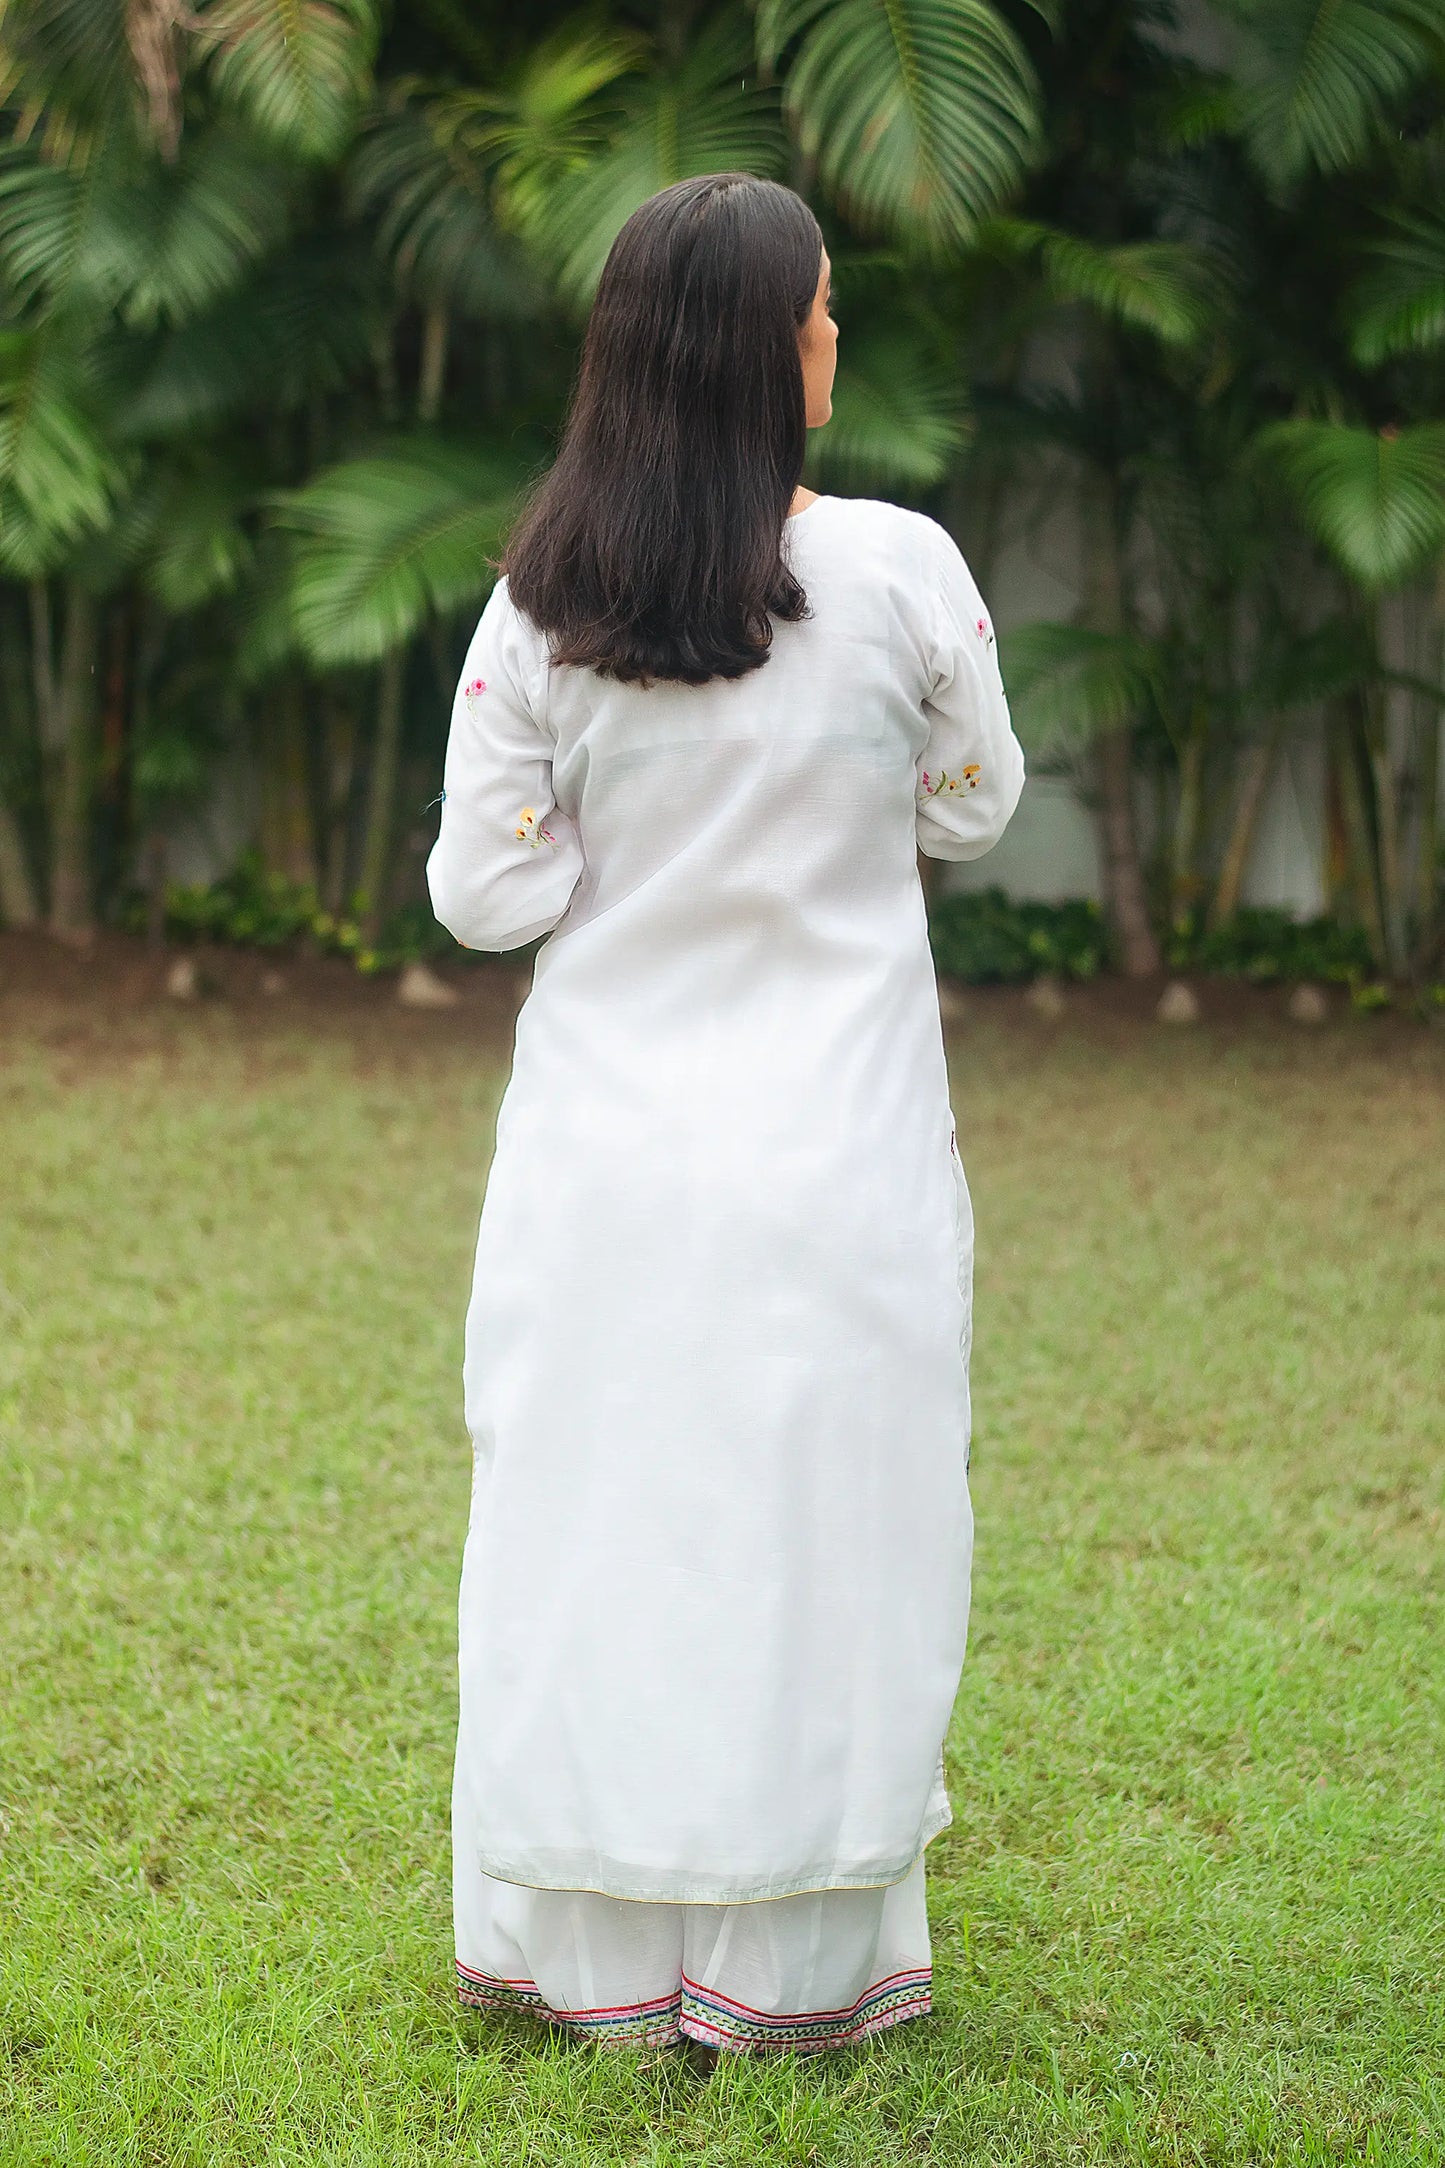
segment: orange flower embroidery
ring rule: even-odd
[[[923,790],[930,796],[942,793],[956,793],[962,790],[972,791],[977,788],[981,773],[979,763],[966,764],[959,775],[949,775],[945,770],[932,777],[925,771],[922,777]]]
[[[539,820],[533,807],[522,807],[518,826],[514,832],[517,839],[526,841],[534,849],[544,841],[557,848],[557,840],[545,823]]]

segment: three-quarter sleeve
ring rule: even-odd
[[[923,701],[930,736],[917,764],[917,841],[925,856],[960,862],[982,856],[999,840],[1018,803],[1025,778],[1024,755],[1011,726],[991,620],[964,557],[946,531],[937,527],[932,590],[931,689]]]
[[[471,641],[455,698],[446,755],[440,830],[426,867],[435,916],[464,947],[498,952],[516,948],[551,930],[565,911],[583,867],[583,850],[575,823],[558,809],[554,797],[551,742],[539,717],[545,714],[545,645],[531,636],[512,605],[503,578],[494,589]]]

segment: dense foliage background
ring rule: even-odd
[[[1382,975],[1440,971],[1439,747],[1445,652],[1445,9],[1426,0],[770,0],[518,9],[476,0],[2,0],[0,50],[0,918],[74,937],[136,905],[165,926],[168,835],[226,765],[260,777],[249,891],[377,956],[416,896],[456,665],[519,495],[549,456],[590,294],[613,233],[638,201],[684,174],[739,167],[787,178],[815,203],[833,256],[844,337],[834,423],[813,439],[810,481],[917,502],[955,528],[987,587],[1003,511],[1027,496],[1078,534],[1081,598],[1069,620],[1015,627],[1003,645],[1011,696],[1037,762],[1066,765],[1097,811],[1113,958],[1141,975],[1191,941],[1225,941],[1282,733],[1315,729],[1328,746],[1331,906]]]

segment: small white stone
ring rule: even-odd
[[[1291,993],[1287,1006],[1287,1015],[1292,1022],[1309,1025],[1325,1024],[1329,1016],[1329,1005],[1326,995],[1318,985],[1306,982],[1296,986]]]
[[[1167,985],[1160,999],[1156,1012],[1157,1019],[1168,1024],[1191,1025],[1200,1022],[1201,1010],[1199,1000],[1193,989],[1186,982],[1175,980]]]
[[[938,982],[939,1009],[942,1022],[945,1026],[962,1022],[969,1013],[968,1003],[959,986],[951,980],[943,979]]]
[[[199,974],[194,956],[182,955],[175,958],[168,967],[164,982],[164,991],[169,998],[181,1001],[193,1001],[198,998],[201,990]]]
[[[440,979],[426,964],[414,961],[406,965],[398,982],[397,997],[399,1004],[413,1008],[433,1010],[448,1009],[456,1005],[459,998],[455,990]]]
[[[1064,1014],[1068,1004],[1061,984],[1055,974],[1045,973],[1036,978],[1029,986],[1024,999],[1036,1015],[1047,1021],[1058,1021]]]

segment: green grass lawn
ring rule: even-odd
[[[1445,1790],[1440,1756],[1444,1153],[1440,1036],[1356,1019],[1318,1033],[1039,1025],[989,1002],[953,1038],[954,1099],[979,1225],[974,1480],[979,1529],[973,1636],[952,1738],[953,1826],[929,1850],[937,2013],[854,2052],[813,2060],[726,2060],[707,2078],[670,2053],[639,2061],[453,2007],[447,1843],[455,1596],[469,1469],[457,1378],[467,1267],[504,1056],[462,1018],[288,1023],[215,1006],[99,1030],[23,1008],[0,1020],[0,2162],[170,2168],[801,2164],[1422,2163],[1445,2158]]]

